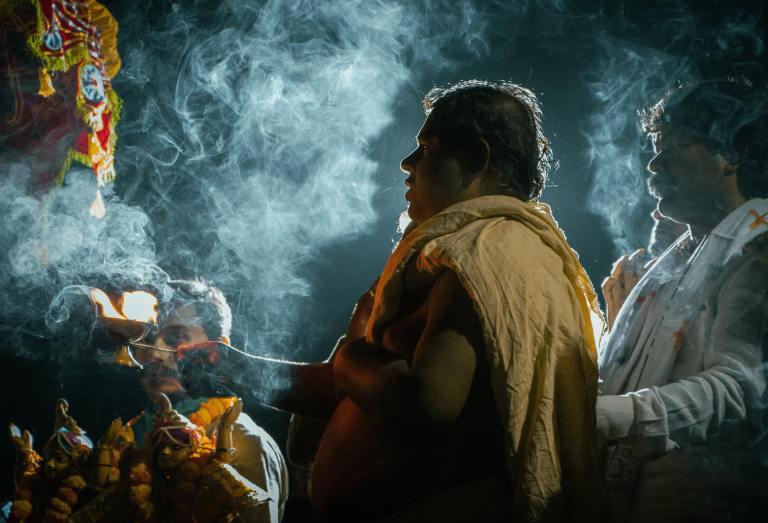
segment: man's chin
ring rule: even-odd
[[[413,212],[413,208],[409,205],[405,212],[402,214],[407,217],[407,222],[408,224],[413,223],[417,225],[419,224],[418,218],[414,216],[417,214]],[[402,215],[401,217],[401,223],[402,221]]]
[[[683,214],[674,203],[669,201],[669,198],[660,198],[657,205],[657,209],[662,218],[667,219],[682,224],[688,224],[684,217],[683,219]]]

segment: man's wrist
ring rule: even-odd
[[[608,442],[629,436],[634,420],[634,405],[631,397],[627,395],[607,395],[605,396],[598,396],[596,408],[597,426],[598,433]]]

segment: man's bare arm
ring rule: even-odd
[[[259,357],[255,357],[249,361],[249,371],[248,388],[255,399],[264,405],[304,416],[320,419],[329,419],[338,402],[335,392],[332,360],[319,363],[302,363]]]
[[[252,357],[248,366],[248,378],[243,381],[248,383],[251,394],[261,403],[271,407],[297,414],[318,419],[329,419],[338,403],[332,366],[337,351],[346,341],[363,335],[373,306],[373,292],[369,289],[358,299],[350,319],[346,334],[339,340],[326,361],[318,363],[294,362],[262,357]]]
[[[475,368],[475,350],[480,342],[479,326],[471,301],[453,272],[446,271],[435,283],[427,299],[426,323],[418,342],[410,365],[407,359],[383,348],[369,345],[363,340],[356,340],[341,347],[334,366],[336,384],[340,391],[365,410],[421,423],[449,423],[457,418],[466,401],[471,386]]]

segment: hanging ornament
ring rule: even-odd
[[[117,136],[116,127],[119,119],[122,102],[111,86],[111,78],[120,70],[120,59],[116,47],[118,24],[104,6],[93,0],[35,0],[37,22],[35,31],[28,39],[28,46],[42,62],[39,73],[41,96],[49,97],[56,93],[56,77],[70,72],[74,73],[75,105],[72,109],[84,126],[83,130],[78,132],[56,179],[57,184],[62,185],[73,160],[91,168],[96,176],[97,195],[90,208],[91,215],[98,218],[104,217],[106,210],[100,189],[105,184],[114,181],[116,175],[114,167],[114,153]],[[71,89],[72,83],[63,82],[64,88]]]

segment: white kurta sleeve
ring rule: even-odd
[[[267,432],[259,426],[246,414],[242,413],[238,418],[234,426],[234,443],[237,450],[233,464],[239,473],[267,493],[269,500],[267,508],[264,512],[268,517],[267,522],[278,523],[282,518],[285,504],[288,494],[288,481],[286,464],[278,446]]]
[[[683,444],[703,441],[726,425],[744,423],[752,410],[758,408],[766,387],[763,369],[763,346],[768,328],[768,292],[762,278],[757,276],[754,270],[739,271],[722,286],[712,304],[716,314],[711,319],[711,327],[702,324],[693,332],[686,333],[688,350],[702,350],[703,354],[701,359],[703,370],[665,385],[651,387],[621,395],[599,397],[597,405],[598,429],[608,441],[626,438],[639,455],[664,452]]]

